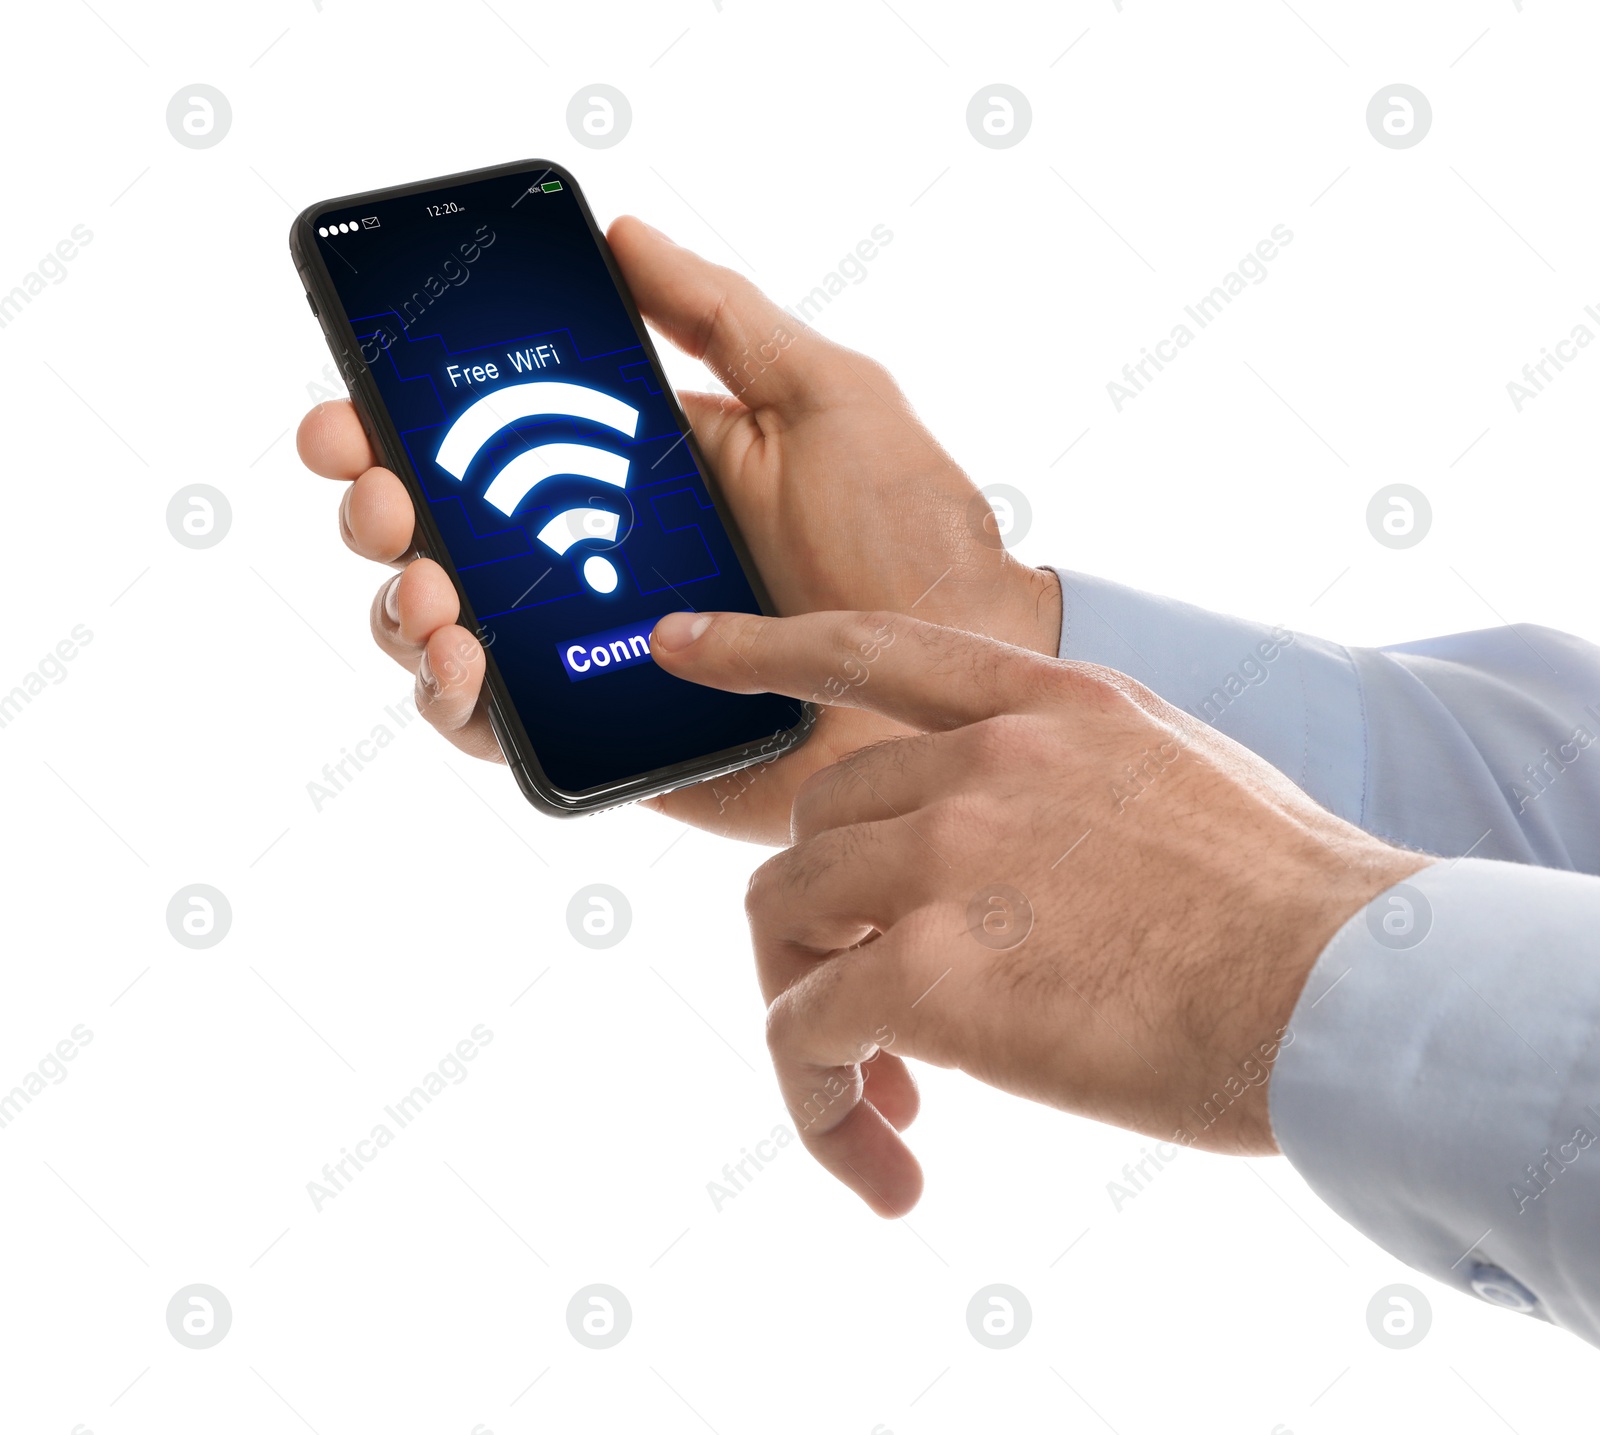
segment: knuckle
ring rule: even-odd
[[[804,1011],[796,996],[795,989],[791,988],[778,994],[768,1006],[765,1019],[764,1034],[768,1052],[775,1063],[781,1064],[804,1047]]]
[[[1154,740],[1155,736],[1174,737],[1185,745],[1197,731],[1211,732],[1134,678],[1114,669],[1092,664],[1070,662],[1057,664],[1061,668],[1059,705],[1082,708],[1099,720],[1096,725],[1103,734]]]
[[[888,611],[849,612],[837,625],[833,634],[834,655],[847,682],[855,683],[865,677],[865,665],[875,660],[882,650],[890,646],[915,621]]]
[[[767,631],[769,620],[742,613],[729,612],[718,614],[709,627],[687,652],[701,669],[739,678],[762,671],[765,652],[770,641]]]
[[[1055,660],[1048,665],[1055,670],[1050,682],[1062,700],[1091,705],[1107,710],[1133,703],[1141,706],[1159,701],[1150,690],[1120,671],[1102,665],[1069,660]]]
[[[918,620],[890,610],[869,610],[854,615],[863,641],[879,641],[885,635],[900,635],[906,628],[918,625]]]
[[[878,404],[888,402],[898,407],[904,407],[904,401],[894,376],[885,365],[869,355],[842,345],[833,345],[835,363],[828,366],[838,396],[865,400]]]
[[[776,854],[751,874],[746,893],[746,912],[754,927],[777,935],[780,927],[788,928],[802,912],[801,900],[819,879],[849,859],[858,849],[859,832],[851,826],[827,829]]]
[[[961,755],[966,775],[964,786],[975,793],[990,791],[998,786],[1013,790],[1019,777],[1026,779],[1043,769],[1060,747],[1060,735],[1052,732],[1047,720],[1033,713],[1005,713],[985,719],[961,731],[960,739],[964,749]]]
[[[763,927],[777,902],[777,894],[784,881],[783,863],[788,853],[779,853],[753,870],[747,881],[744,902],[746,917],[752,928]]]
[[[1031,711],[1056,709],[1098,694],[1098,685],[1092,680],[1079,677],[1073,670],[1077,665],[1033,654],[1027,654],[1017,672],[1007,675],[1014,681],[1024,703]]]
[[[861,381],[873,388],[879,396],[898,399],[900,395],[898,385],[891,372],[885,364],[871,356],[850,350],[850,364]]]
[[[1032,751],[1040,739],[1040,723],[1030,715],[1021,713],[1004,713],[980,721],[970,728],[970,740],[976,747],[976,758],[986,766],[1009,765],[1019,756]]]
[[[940,852],[965,851],[988,827],[989,806],[981,788],[936,801],[916,815],[915,824],[925,840]]]

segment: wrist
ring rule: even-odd
[[[1008,559],[1003,610],[990,636],[1051,658],[1059,657],[1063,611],[1060,580],[1052,567],[1036,568]]]
[[[1395,848],[1331,818],[1305,851],[1295,855],[1258,853],[1253,861],[1261,883],[1246,929],[1233,929],[1223,951],[1214,951],[1206,963],[1217,1000],[1203,1028],[1192,1033],[1196,1049],[1206,1053],[1186,1084],[1191,1087],[1172,1140],[1225,1154],[1268,1155],[1280,1151],[1270,1122],[1270,1086],[1278,1055],[1294,1041],[1294,1016],[1316,963],[1338,932],[1376,897],[1433,861],[1431,857]]]
[[[1354,853],[1341,843],[1343,862],[1336,875],[1330,870],[1322,883],[1315,884],[1292,908],[1292,930],[1268,990],[1261,1024],[1280,1034],[1279,1048],[1293,1043],[1293,1019],[1315,966],[1336,935],[1378,897],[1436,860],[1429,856],[1393,847],[1369,836]],[[1267,1077],[1249,1111],[1249,1135],[1256,1149],[1276,1154],[1279,1148],[1270,1124],[1270,1084],[1274,1063],[1267,1063]]]

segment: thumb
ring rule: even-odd
[[[732,393],[752,408],[796,403],[838,365],[837,348],[780,308],[742,274],[711,263],[635,217],[623,216],[610,225],[607,239],[644,318],[690,356],[703,360]]]
[[[742,613],[683,613],[665,615],[651,635],[652,656],[660,667],[678,677],[733,692],[772,692],[828,705],[867,709],[926,732],[956,728],[1007,712],[1021,712],[1058,706],[1081,683],[1087,688],[1092,682],[1080,667],[973,634],[920,621],[895,613],[812,613],[784,619]]]

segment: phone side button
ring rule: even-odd
[[[320,314],[313,296],[308,290],[306,294],[307,301],[312,313],[320,319]]]

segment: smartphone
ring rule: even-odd
[[[657,619],[673,610],[774,611],[605,241],[574,178],[558,164],[533,160],[353,195],[310,206],[295,219],[289,236],[293,261],[376,454],[408,488],[416,513],[415,546],[448,572],[461,600],[461,625],[478,636],[487,657],[483,702],[505,758],[529,802],[557,816],[596,811],[773,760],[806,739],[816,718],[812,705],[775,694],[728,694],[671,677],[649,657],[649,635]]]

